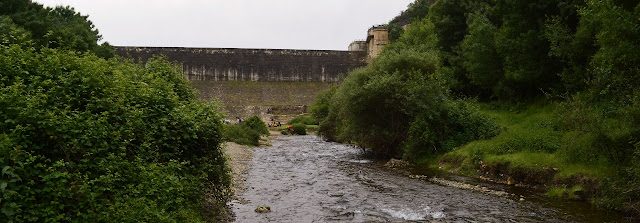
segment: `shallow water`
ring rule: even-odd
[[[400,171],[384,167],[381,163],[366,159],[361,150],[341,144],[325,142],[315,136],[281,136],[276,139],[271,147],[255,149],[253,161],[245,183],[248,189],[239,195],[239,199],[232,202],[232,206],[237,222],[404,222],[618,222],[624,221],[620,216],[592,209],[583,204],[552,201],[529,191],[513,190],[508,187],[451,176],[447,178],[472,184],[480,183],[490,188],[519,194],[515,196],[503,196],[489,195],[476,191],[438,185],[424,180],[410,178]],[[258,213],[254,211],[258,206],[269,206],[272,212]],[[527,200],[519,201],[520,195],[527,195]]]

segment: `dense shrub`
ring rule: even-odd
[[[255,131],[261,135],[269,135],[269,131],[266,124],[257,116],[254,115],[245,120],[243,120],[242,125],[247,127]]]
[[[258,132],[251,129],[245,126],[239,125],[226,125],[223,127],[224,131],[224,136],[225,140],[237,143],[242,145],[259,146],[260,135]]]
[[[218,214],[228,197],[229,173],[221,148],[221,117],[217,106],[196,101],[193,91],[188,86],[179,68],[162,59],[152,59],[145,67],[117,59],[105,60],[93,55],[44,48],[40,51],[22,46],[0,46],[0,149],[0,157],[2,196],[0,219],[16,222],[60,221],[133,222],[190,222],[205,221]]]
[[[294,132],[294,134],[301,135],[306,135],[306,125],[301,123],[297,123],[292,125],[292,128]]]
[[[466,102],[457,100],[455,101],[448,101],[436,107],[433,107],[431,112],[420,113],[410,125],[409,132],[409,136],[405,144],[405,150],[404,157],[408,159],[412,159],[440,154],[454,150],[457,147],[471,141],[482,139],[487,139],[496,136],[500,131],[499,127],[491,120],[478,112],[477,109]]]
[[[261,135],[268,135],[269,131],[266,125],[258,116],[253,116],[243,121],[240,125],[226,125],[224,128],[224,135],[226,140],[234,142],[239,144],[246,145],[258,146]]]

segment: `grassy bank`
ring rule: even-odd
[[[616,166],[604,157],[575,159],[576,154],[572,150],[576,141],[576,136],[574,132],[564,130],[559,124],[557,111],[558,103],[535,102],[518,105],[480,104],[478,107],[481,113],[495,120],[501,129],[501,133],[492,139],[472,141],[452,151],[436,157],[422,157],[416,161],[420,164],[458,174],[477,177],[484,177],[505,183],[548,190],[547,195],[576,199],[591,200],[597,197],[603,181],[620,177]],[[591,155],[584,152],[583,156]]]

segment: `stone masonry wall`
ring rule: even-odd
[[[116,47],[116,54],[124,57],[128,57],[145,62],[154,55],[166,55],[169,60],[181,62],[183,66],[183,71],[190,80],[237,81],[284,82],[340,82],[340,76],[345,74],[352,70],[366,65],[366,52],[352,51],[303,50],[265,49],[200,48],[162,47]]]

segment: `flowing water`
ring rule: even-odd
[[[232,208],[236,216],[236,222],[412,222],[620,222],[625,220],[618,215],[595,210],[583,203],[552,200],[523,189],[515,190],[505,186],[477,181],[473,179],[451,176],[447,178],[469,185],[478,185],[501,191],[506,191],[508,195],[501,196],[476,190],[468,190],[434,183],[428,180],[410,178],[402,171],[384,167],[383,163],[366,159],[361,150],[342,144],[325,142],[315,136],[278,136],[271,147],[255,148],[252,164],[245,183],[247,189],[239,195],[239,199],[232,202]],[[270,206],[271,212],[259,213],[255,211],[258,206]],[[521,201],[523,195],[526,199]]]

